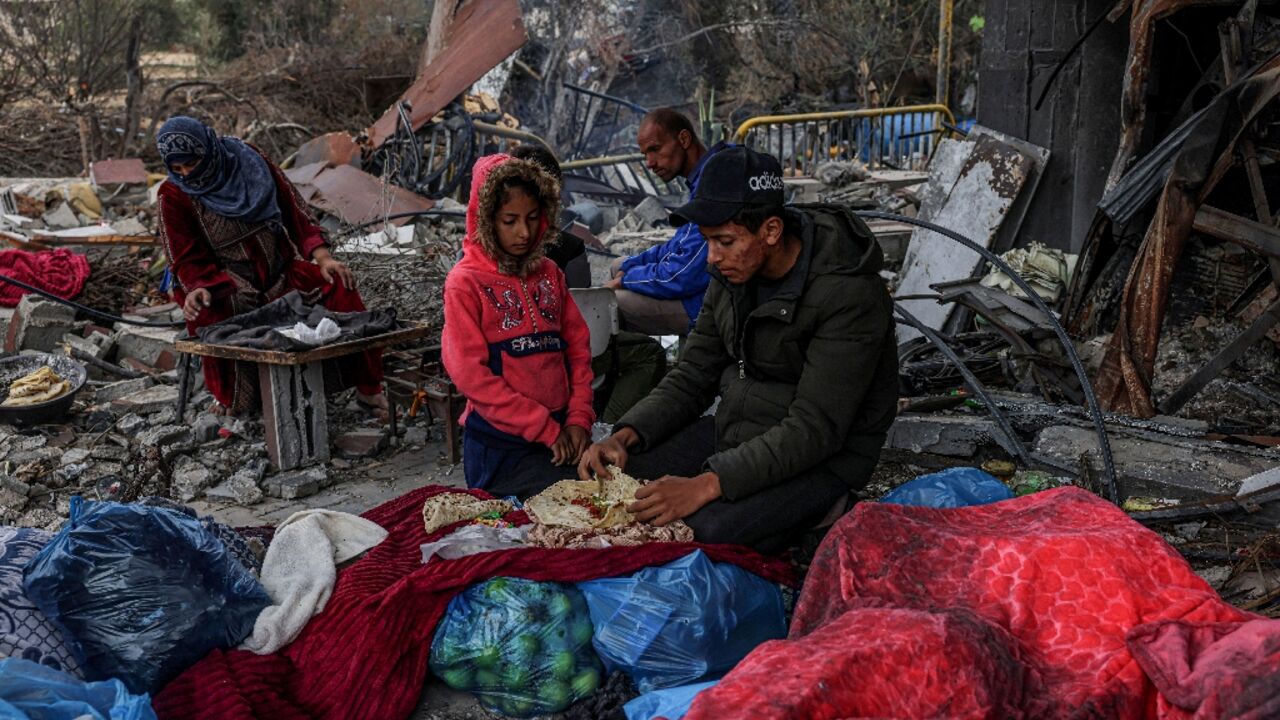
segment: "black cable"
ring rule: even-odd
[[[59,297],[49,292],[6,275],[0,274],[0,280],[37,294],[64,305],[75,308],[91,317],[111,323],[115,322],[144,327],[168,328],[185,326],[185,321],[174,321],[157,323],[131,320],[95,309],[73,301]]]
[[[1069,359],[1082,388],[1097,435],[1107,480],[1107,489],[1113,503],[1121,504],[1113,456],[1101,411],[1091,384],[1072,342],[1052,311],[1029,284],[1003,260],[986,248],[953,231],[930,222],[897,214],[877,211],[854,211],[855,215],[864,219],[880,219],[902,222],[932,231],[955,241],[976,252],[1003,272],[1026,294],[1028,300],[1044,314],[1052,326]]]
[[[1049,91],[1054,84],[1057,78],[1075,54],[1108,16],[1110,9],[1100,15],[1075,42],[1057,64],[1044,86],[1034,106],[1034,110],[1039,111]]]
[[[894,309],[901,316],[900,321],[919,331],[952,363],[965,379],[965,383],[986,405],[988,411],[996,422],[998,427],[1007,440],[1013,453],[1024,466],[1030,467],[1035,464],[1026,448],[1016,434],[1004,413],[995,403],[987,392],[985,387],[954,350],[949,347],[940,335],[895,302]]]

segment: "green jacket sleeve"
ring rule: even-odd
[[[703,309],[688,337],[680,360],[653,391],[626,413],[618,422],[617,427],[632,427],[641,438],[641,444],[633,451],[642,451],[653,447],[696,420],[711,404],[718,393],[720,377],[725,367],[732,363],[732,359],[716,326],[713,309],[718,301],[717,294],[724,292],[719,283],[713,281],[704,300]]]
[[[891,300],[883,285],[863,279],[830,278],[825,292],[814,294],[815,306],[821,314],[812,340],[808,344],[795,397],[783,422],[739,446],[713,455],[707,465],[719,475],[723,497],[731,501],[746,497],[816,467],[841,449],[874,375],[874,367],[863,366],[877,361],[891,322]]]

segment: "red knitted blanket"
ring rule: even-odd
[[[666,563],[701,547],[714,561],[731,562],[775,582],[793,581],[790,565],[735,546],[672,543],[601,549],[518,549],[422,564],[419,545],[451,532],[457,524],[427,536],[420,511],[426,498],[449,489],[433,486],[414,491],[363,514],[389,531],[387,539],[341,573],[325,610],[312,620],[297,640],[280,653],[264,656],[236,650],[216,650],[165,687],[152,701],[161,720],[233,719],[284,720],[295,718],[397,720],[407,717],[415,707],[428,674],[429,652],[435,629],[451,598],[472,584],[501,575],[544,581],[574,582],[631,573],[643,567]],[[514,523],[528,522],[521,511],[507,516]],[[484,492],[470,491],[478,497],[489,498]]]
[[[37,252],[12,249],[0,251],[0,273],[47,291],[61,298],[68,299],[73,298],[81,292],[90,274],[90,266],[85,256],[73,253],[66,249]],[[5,282],[0,282],[0,306],[15,307],[28,291]]]
[[[809,720],[867,718],[1267,718],[1280,713],[1280,621],[1263,619],[1226,604],[1159,535],[1145,528],[1102,499],[1078,488],[1064,488],[985,506],[943,510],[870,503],[860,505],[834,526],[816,555],[798,603],[788,639],[761,644],[716,686],[698,696],[686,720]]]

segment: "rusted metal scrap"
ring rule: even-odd
[[[1280,94],[1280,56],[1262,65],[1253,75],[1232,85],[1213,100],[1195,131],[1187,135],[1172,164],[1170,174],[1125,285],[1119,321],[1108,345],[1097,381],[1098,394],[1103,406],[1112,411],[1144,417],[1156,415],[1150,392],[1161,326],[1167,310],[1170,282],[1201,204],[1231,165],[1241,132]]]
[[[435,54],[414,83],[366,132],[372,149],[376,149],[396,133],[399,120],[397,107],[402,100],[410,104],[409,118],[414,131],[418,130],[459,95],[523,45],[527,39],[518,0],[469,0],[458,9],[448,30],[443,49]]]
[[[1124,85],[1121,101],[1121,139],[1105,187],[1110,191],[1127,172],[1137,150],[1146,119],[1147,105],[1146,97],[1148,80],[1152,66],[1151,56],[1157,22],[1188,7],[1215,4],[1212,0],[1121,0],[1107,17],[1113,22],[1118,21],[1126,10],[1132,9],[1130,24],[1130,47],[1124,75]]]
[[[289,178],[297,187],[304,201],[314,207],[337,217],[349,226],[359,226],[394,214],[431,209],[435,205],[432,200],[381,180],[350,165],[329,166],[321,161],[286,171]],[[408,222],[409,217],[390,219],[390,223],[398,226]]]

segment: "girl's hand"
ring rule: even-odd
[[[553,464],[557,466],[576,464],[589,443],[589,438],[584,428],[574,426],[565,426],[561,431],[552,447],[553,459]]]

